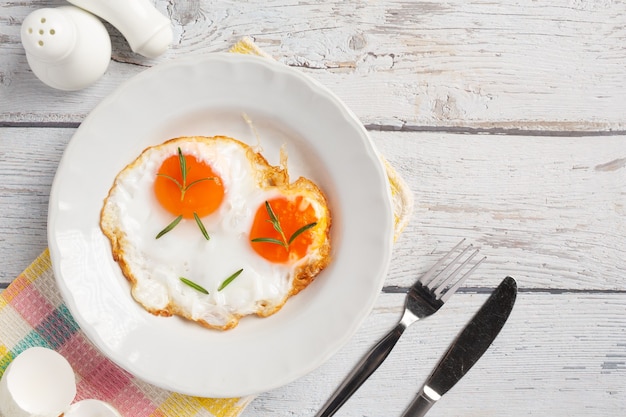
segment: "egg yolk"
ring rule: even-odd
[[[261,205],[257,210],[250,233],[250,239],[273,239],[277,242],[251,242],[253,249],[261,256],[271,262],[278,263],[283,263],[300,259],[306,255],[309,245],[313,242],[314,234],[314,226],[308,229],[295,237],[290,244],[289,241],[296,231],[318,221],[313,207],[305,201],[301,195],[290,199],[283,197],[279,197],[268,201],[282,233],[275,227],[265,204]]]
[[[181,215],[185,218],[193,218],[195,212],[200,218],[215,211],[220,205],[224,196],[224,188],[221,179],[206,162],[198,160],[194,156],[183,155],[185,162],[181,163],[180,156],[176,154],[166,159],[159,169],[154,185],[154,189],[157,200],[167,211],[176,216]],[[186,172],[183,179],[183,165]]]

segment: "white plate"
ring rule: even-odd
[[[370,311],[385,279],[392,248],[393,216],[386,176],[377,152],[360,122],[331,92],[297,70],[264,58],[234,54],[213,54],[204,57],[173,62],[144,71],[121,86],[92,111],[79,128],[64,153],[52,187],[49,211],[48,236],[54,272],[66,304],[88,338],[109,358],[134,375],[160,387],[185,394],[209,397],[233,397],[263,392],[286,384],[317,368],[347,342]],[[147,147],[181,135],[229,135],[254,145],[258,138],[242,115],[246,114],[253,123],[269,163],[278,163],[278,148],[286,143],[292,179],[304,174],[318,183],[328,196],[333,217],[331,265],[305,290],[288,301],[283,310],[268,318],[244,317],[238,327],[227,332],[213,331],[175,317],[166,318],[149,315],[131,298],[128,284],[112,257],[109,242],[98,227],[101,205],[117,173]]]

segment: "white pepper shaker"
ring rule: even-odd
[[[98,16],[113,25],[125,37],[133,51],[149,58],[155,58],[165,52],[172,43],[173,35],[170,20],[158,11],[153,4],[146,0],[68,0],[69,2],[86,10]]]

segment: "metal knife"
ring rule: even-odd
[[[490,296],[479,310],[452,343],[407,409],[403,412],[402,417],[423,417],[431,407],[463,377],[485,352],[499,333],[509,316],[515,302],[517,293],[517,283],[512,277],[506,277]]]

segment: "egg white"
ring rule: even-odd
[[[283,304],[289,295],[292,284],[294,270],[298,263],[306,262],[306,257],[295,264],[277,264],[269,262],[254,252],[249,241],[249,233],[257,208],[280,193],[276,189],[259,187],[255,164],[251,162],[248,152],[236,141],[187,141],[183,142],[169,142],[146,150],[137,160],[118,175],[103,208],[103,218],[109,224],[114,224],[123,250],[123,260],[133,281],[132,296],[149,311],[156,313],[168,310],[214,328],[228,328],[237,322],[239,317],[264,311]],[[179,146],[185,155],[191,155],[208,163],[221,178],[225,191],[224,198],[218,210],[201,219],[210,236],[210,241],[205,239],[194,219],[184,219],[172,230],[157,240],[155,236],[176,217],[162,208],[155,196],[153,188],[157,173],[163,161],[176,153]],[[208,296],[181,282],[180,277],[188,278],[208,291]],[[243,272],[222,290],[217,291],[223,281],[243,267]]]

